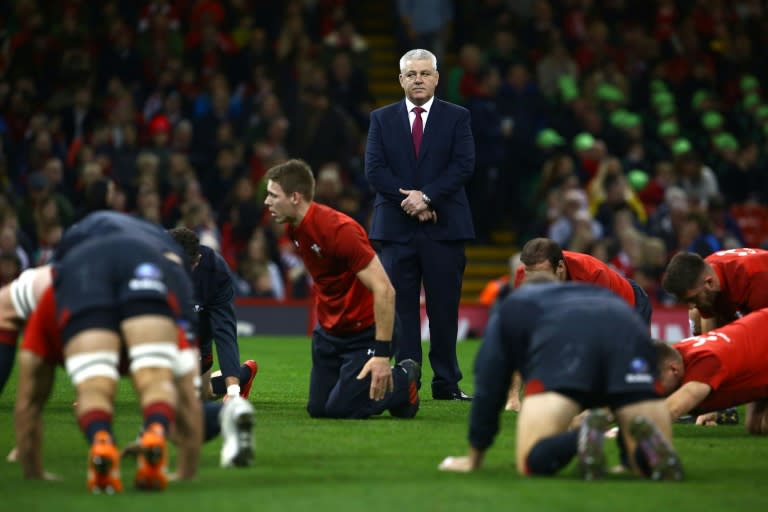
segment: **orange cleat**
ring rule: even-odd
[[[111,435],[105,431],[98,431],[95,436],[93,443],[90,448],[88,456],[87,489],[94,494],[104,493],[109,494],[113,494],[117,492],[122,492],[123,488],[120,476],[120,453],[113,441]]]
[[[167,451],[165,433],[164,427],[158,423],[154,423],[149,425],[142,435],[139,443],[140,447],[138,452],[135,482],[136,487],[142,490],[161,490],[166,488],[168,479],[167,474]]]

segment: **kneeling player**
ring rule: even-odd
[[[608,423],[607,413],[599,409],[590,414],[579,430],[568,431],[571,420],[584,409],[608,407],[617,417],[633,470],[638,474],[658,480],[678,480],[682,478],[682,466],[671,444],[671,421],[663,401],[655,391],[655,354],[647,329],[636,313],[610,291],[581,283],[552,283],[552,276],[531,273],[527,278],[529,284],[507,298],[489,322],[484,341],[475,360],[475,393],[471,411],[469,431],[469,455],[461,457],[448,457],[440,465],[441,470],[465,472],[479,468],[498,431],[500,414],[505,402],[511,375],[516,370],[521,371],[527,387],[517,423],[516,466],[523,475],[552,475],[567,465],[574,456],[578,456],[580,469],[585,480],[604,475],[603,433]]]
[[[672,345],[662,342],[656,344],[661,385],[668,396],[666,402],[673,419],[692,412],[703,415],[698,418],[697,423],[706,423],[713,420],[708,413],[747,403],[745,426],[748,433],[756,435],[768,435],[768,360],[766,356],[766,330],[768,326],[768,307],[750,313],[742,318],[699,336],[686,339]]]

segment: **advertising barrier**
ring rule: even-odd
[[[287,335],[300,336],[309,335],[316,322],[313,307],[311,301],[297,301],[279,302],[267,299],[238,298],[235,303],[238,321],[238,334],[242,336],[259,335]],[[655,306],[652,321],[652,337],[671,341],[678,341],[688,336],[689,328],[686,308],[678,306]],[[478,304],[461,304],[459,311],[458,340],[482,337],[488,318],[488,307]],[[421,333],[424,340],[429,340],[429,325],[424,306],[421,306]]]

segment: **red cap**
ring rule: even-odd
[[[150,122],[149,126],[149,130],[152,135],[162,132],[168,133],[170,130],[170,124],[166,116],[160,115],[153,118]]]

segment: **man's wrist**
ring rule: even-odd
[[[373,357],[382,357],[391,358],[391,341],[375,340],[373,347]]]
[[[423,191],[422,194],[422,199],[426,206],[430,209],[432,208],[431,202],[432,202],[431,198],[426,194]]]

